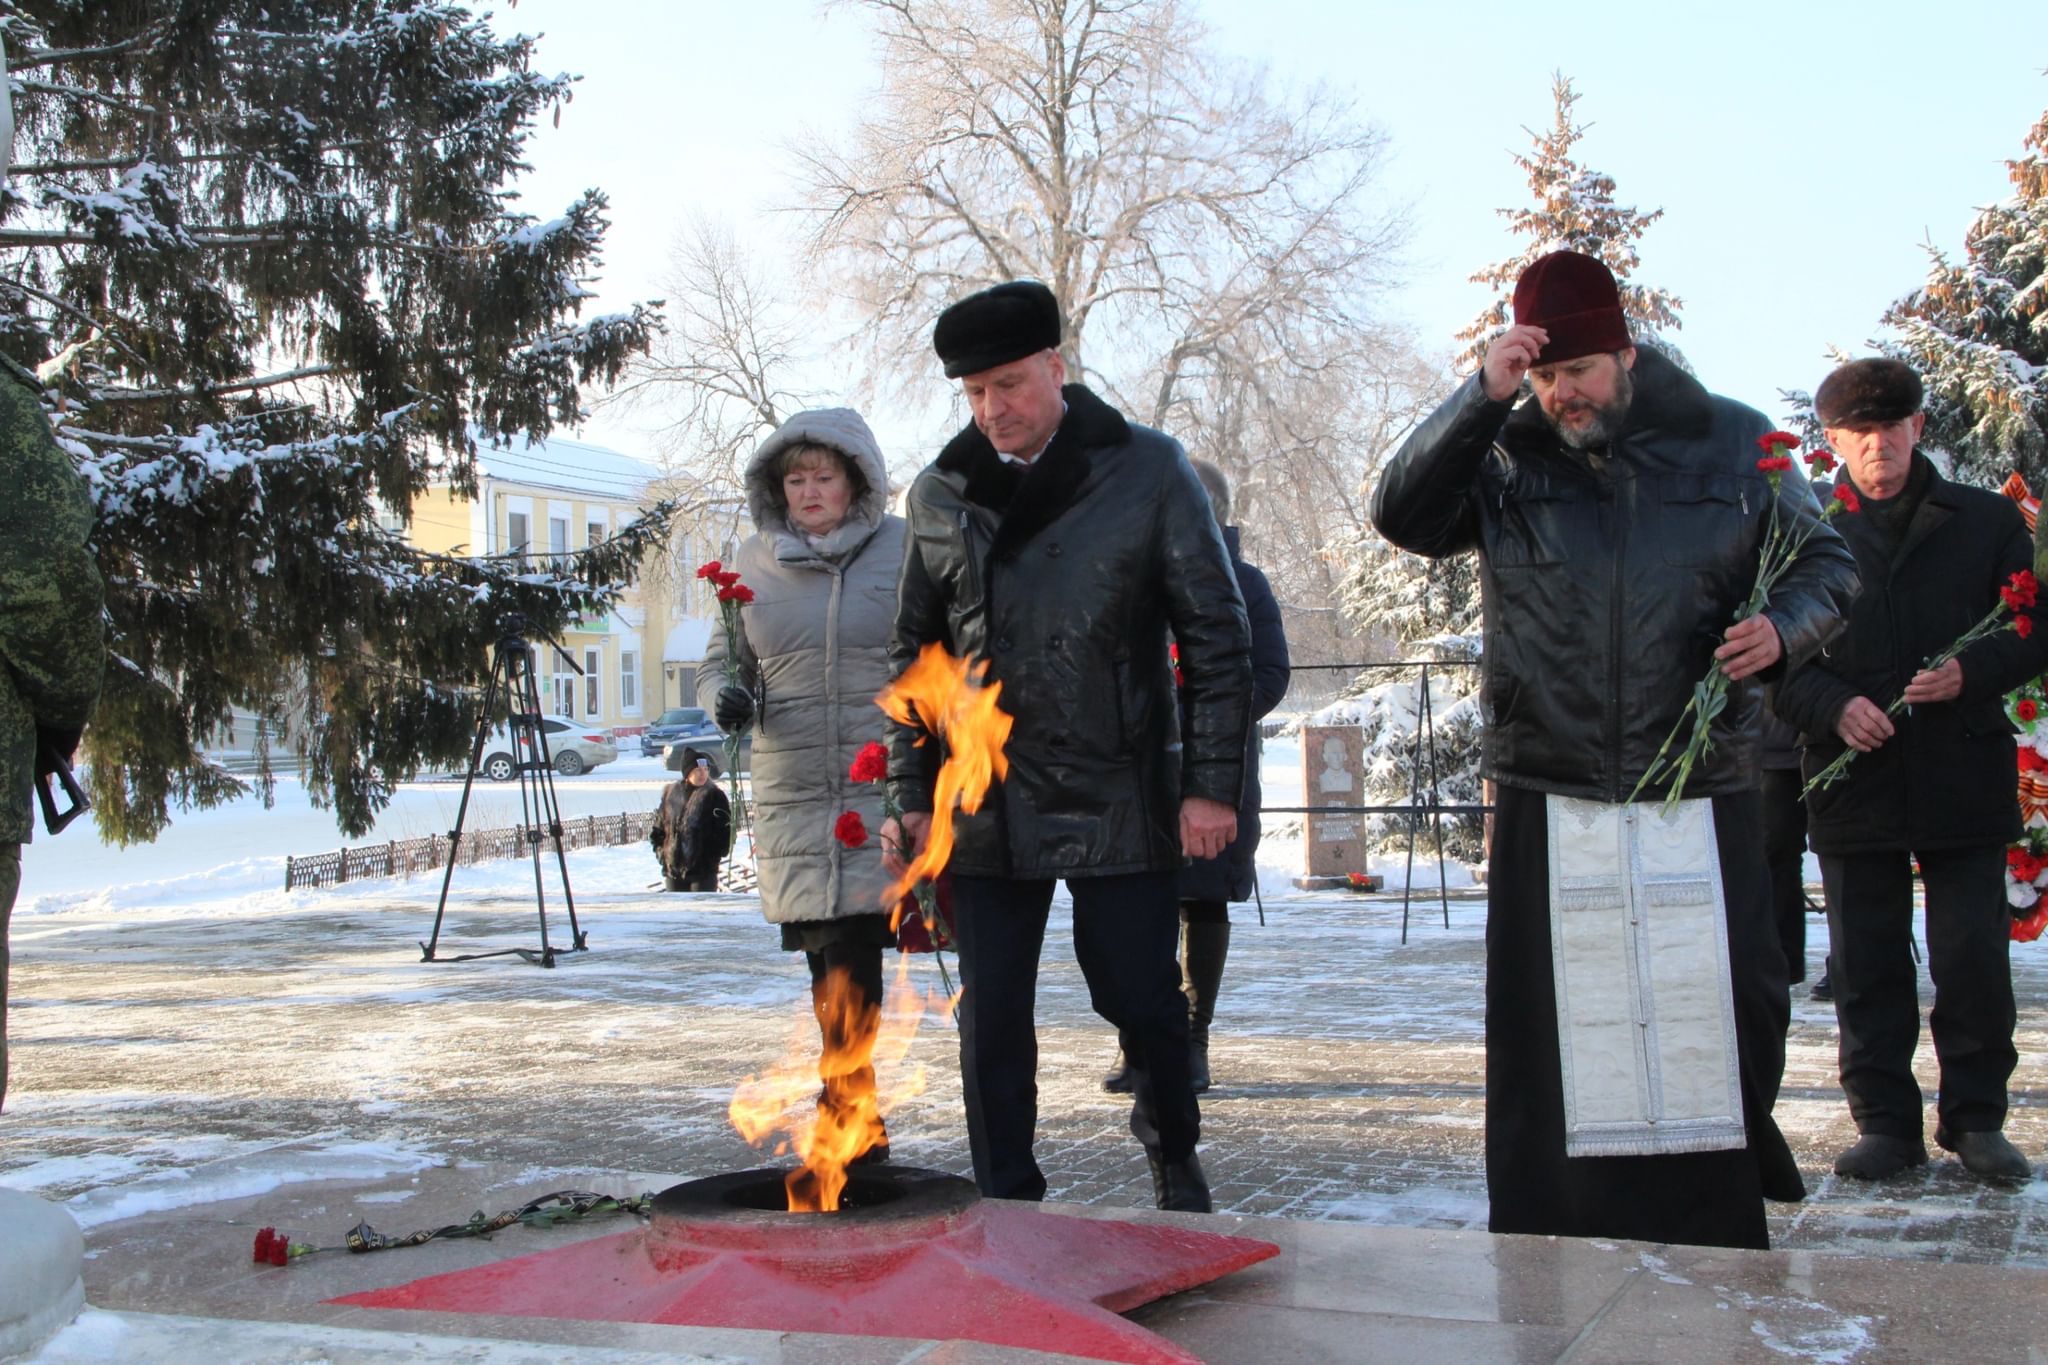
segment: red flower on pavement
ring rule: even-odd
[[[1844,512],[1851,513],[1860,512],[1860,499],[1854,488],[1845,482],[1837,485],[1833,490],[1832,498],[1841,504]]]
[[[2015,715],[2022,721],[2031,722],[2037,719],[2039,712],[2039,704],[2032,698],[2023,698],[2015,704]]]
[[[743,605],[751,603],[756,599],[752,588],[737,582],[720,588],[717,594],[717,600],[721,602],[735,602]]]
[[[696,578],[707,580],[712,579],[719,574],[723,567],[721,561],[713,560],[700,565],[696,571]]]
[[[1828,473],[1836,467],[1837,461],[1830,451],[1823,447],[1816,447],[1803,457],[1811,473],[1816,475]]]
[[[852,781],[866,783],[881,781],[887,776],[887,750],[883,744],[871,740],[857,754],[849,770],[849,777]]]
[[[1769,457],[1779,457],[1782,453],[1798,448],[1801,443],[1800,438],[1782,430],[1775,430],[1758,437],[1757,444]],[[1782,467],[1789,469],[1789,462]]]
[[[270,1259],[270,1247],[278,1237],[273,1227],[264,1227],[255,1234],[252,1260],[259,1263],[268,1263]]]
[[[858,811],[846,811],[839,816],[834,827],[834,837],[849,849],[862,847],[868,841],[868,833],[862,817]]]

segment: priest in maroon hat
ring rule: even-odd
[[[1594,257],[1561,250],[1534,261],[1515,286],[1513,324],[1489,346],[1481,367],[1406,442],[1385,470],[1373,501],[1374,526],[1395,545],[1431,558],[1477,550],[1483,583],[1483,771],[1499,791],[1488,873],[1486,1154],[1491,1231],[1766,1247],[1764,1199],[1799,1200],[1803,1181],[1771,1114],[1783,1069],[1789,983],[1765,864],[1758,761],[1763,689],[1835,633],[1858,586],[1854,560],[1798,473],[1772,482],[1758,465],[1771,424],[1755,410],[1713,394],[1658,349],[1633,343],[1614,276]],[[1668,778],[1636,790],[1710,668],[1730,681],[1705,753],[1671,802]],[[1739,621],[1772,528],[1803,545],[1762,611]]]

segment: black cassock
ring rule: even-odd
[[[1486,1155],[1491,1231],[1767,1249],[1763,1197],[1796,1201],[1805,1191],[1792,1155],[1771,1114],[1782,1074],[1789,1007],[1787,967],[1774,925],[1763,843],[1761,801],[1756,792],[1712,798],[1726,913],[1748,1148],[1672,1155],[1570,1158],[1565,1155],[1564,1107],[1550,936],[1546,802],[1543,793],[1501,786],[1489,865],[1486,1005]]]

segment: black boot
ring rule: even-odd
[[[1194,1091],[1199,1094],[1211,1088],[1209,1057],[1209,1032],[1227,956],[1231,927],[1228,921],[1208,922],[1190,920],[1184,926],[1182,966],[1184,991],[1189,1001],[1190,1015],[1191,1077]]]
[[[1102,1079],[1102,1087],[1106,1092],[1120,1094],[1130,1093],[1133,1089],[1132,1068],[1127,1054],[1121,1044],[1110,1069]]]
[[[1164,1162],[1157,1148],[1146,1147],[1146,1154],[1153,1185],[1156,1206],[1163,1210],[1208,1213],[1213,1211],[1210,1190],[1197,1156],[1192,1151],[1183,1162]]]

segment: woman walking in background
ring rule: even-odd
[[[1239,528],[1230,525],[1231,489],[1225,473],[1211,461],[1196,459],[1191,462],[1210,499],[1247,610],[1252,636],[1253,689],[1250,724],[1247,729],[1244,789],[1238,808],[1237,836],[1218,857],[1188,862],[1180,876],[1183,989],[1190,1007],[1191,1074],[1197,1093],[1210,1089],[1209,1034],[1230,942],[1229,902],[1251,899],[1256,891],[1256,851],[1260,838],[1261,787],[1258,764],[1262,746],[1259,723],[1286,696],[1292,672],[1280,609],[1265,575],[1241,557]],[[1126,1054],[1121,1049],[1103,1088],[1114,1093],[1127,1093],[1132,1086]]]

